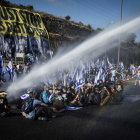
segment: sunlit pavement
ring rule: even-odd
[[[107,105],[102,107],[98,106],[93,106],[83,107],[82,109],[73,111],[68,111],[57,115],[57,118],[53,119],[48,119],[48,121],[37,121],[26,119],[20,115],[20,110],[16,109],[14,116],[7,118],[0,118],[0,140],[7,139],[11,140],[12,139],[16,140],[18,139],[23,140],[21,139],[46,140],[54,140],[58,139],[62,140],[63,139],[68,140],[68,139],[72,140],[76,139],[77,140],[94,139],[115,140],[113,139],[120,140],[131,140],[135,139],[136,140],[140,139],[140,87],[137,82],[136,87],[134,84],[134,80],[129,80],[124,83],[125,90],[123,94],[124,100],[118,103],[111,105]]]

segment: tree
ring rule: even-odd
[[[102,31],[104,30],[101,28],[98,28],[95,30],[99,32]]]
[[[88,29],[92,29],[92,27],[89,23],[87,26]]]
[[[27,9],[32,11],[33,9],[34,11],[33,5],[27,5],[26,7]]]
[[[68,15],[64,18],[67,20],[70,20],[71,17]]]

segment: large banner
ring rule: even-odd
[[[26,10],[24,10],[13,8],[5,7],[1,7],[1,14],[0,33],[0,53],[6,57],[14,57],[14,53],[26,53],[24,54],[31,53],[37,55],[39,58],[42,54],[43,55],[47,56],[47,50],[49,50],[49,37],[41,18],[39,14],[30,12]]]

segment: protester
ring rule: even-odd
[[[24,111],[23,113],[25,117],[25,118],[32,119],[47,120],[48,117],[54,118],[56,116],[52,116],[52,110],[51,112],[48,108],[48,105],[42,102],[37,99],[38,95],[36,92],[33,94],[33,103],[32,107],[31,112],[30,111],[27,115]]]
[[[134,85],[136,85],[137,81],[139,81],[139,86],[140,84],[140,68],[138,68],[138,71],[137,69],[136,74],[137,78]]]
[[[6,96],[9,94],[4,91],[0,91],[0,115],[1,117],[10,116],[13,111],[13,109],[8,107],[8,102]]]

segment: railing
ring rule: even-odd
[[[4,63],[5,67],[9,62],[11,59],[12,59],[13,64],[15,65],[19,64],[23,64],[23,58],[16,58],[16,64],[15,62],[15,58],[8,58],[3,58]],[[26,64],[29,60],[28,59],[24,59],[24,61]]]

